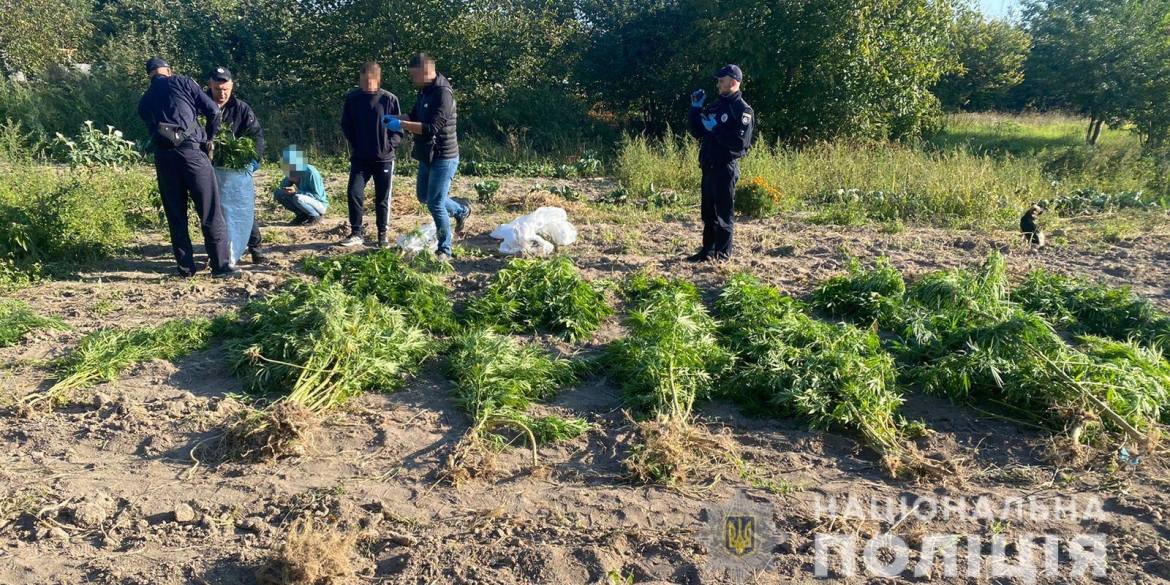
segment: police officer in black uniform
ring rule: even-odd
[[[690,134],[701,141],[699,161],[702,172],[701,197],[701,215],[704,226],[701,250],[686,259],[694,262],[729,259],[732,249],[735,186],[739,177],[738,159],[746,154],[750,146],[754,121],[754,111],[743,99],[740,87],[743,80],[742,72],[737,65],[727,65],[714,74],[720,97],[704,109],[705,91],[701,89],[692,94],[688,122]]]
[[[221,122],[236,138],[249,137],[254,141],[257,159],[252,161],[248,169],[249,175],[259,169],[259,160],[263,159],[265,144],[262,128],[250,105],[237,97],[234,93],[234,83],[232,73],[225,67],[220,66],[211,71],[208,82],[208,94],[221,109]],[[262,241],[258,223],[255,219],[247,245],[253,264],[260,264],[268,261],[261,251]]]
[[[220,125],[220,111],[215,102],[189,77],[172,75],[171,67],[162,59],[154,57],[145,63],[151,84],[140,100],[137,111],[148,127],[155,150],[155,165],[162,203],[168,223],[172,245],[180,276],[192,277],[196,272],[187,220],[188,194],[199,216],[213,277],[220,278],[238,276],[238,271],[231,267],[227,230],[220,204],[218,187],[210,157],[213,149],[213,138]],[[201,113],[207,120],[206,128],[199,127],[196,118]]]

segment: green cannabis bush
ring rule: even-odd
[[[493,276],[489,285],[480,296],[471,300],[466,307],[466,319],[473,324],[493,327],[502,332],[521,332],[544,331],[561,336],[573,343],[588,338],[613,311],[601,290],[582,278],[572,260],[565,255],[549,259],[512,259]]]

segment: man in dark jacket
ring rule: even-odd
[[[735,186],[739,177],[738,159],[745,156],[750,146],[754,122],[754,111],[743,99],[740,87],[743,80],[742,72],[737,65],[727,65],[714,74],[720,96],[715,102],[704,109],[705,91],[700,89],[692,94],[688,122],[690,134],[701,141],[699,161],[702,172],[701,197],[701,216],[704,225],[702,247],[699,252],[686,259],[690,261],[726,260],[730,257],[735,218],[734,213]]]
[[[347,247],[364,244],[363,224],[364,190],[371,177],[375,186],[375,205],[379,247],[389,247],[388,228],[395,157],[395,151],[402,139],[401,131],[392,131],[383,125],[383,117],[401,115],[398,97],[380,88],[381,72],[378,63],[368,62],[361,68],[360,87],[347,94],[342,115],[341,126],[351,149],[351,163],[348,187],[348,204],[350,235],[338,244]]]
[[[168,224],[173,250],[180,276],[191,277],[196,273],[187,215],[189,195],[198,213],[213,276],[218,278],[238,276],[238,271],[232,268],[226,226],[220,205],[218,188],[210,156],[213,149],[213,139],[220,126],[219,107],[190,77],[172,75],[171,67],[161,58],[153,58],[146,62],[146,70],[151,80],[137,107],[138,114],[147,126],[155,149],[154,158],[162,203]],[[199,127],[195,118],[201,113],[207,119],[206,128]]]
[[[437,74],[433,59],[424,54],[418,54],[409,61],[409,72],[413,83],[419,91],[415,105],[408,116],[389,117],[385,120],[388,129],[395,131],[405,130],[415,135],[411,156],[419,162],[416,189],[418,201],[426,204],[435,222],[438,241],[437,253],[441,261],[449,261],[452,253],[452,234],[450,219],[454,218],[456,222],[455,231],[462,233],[466,220],[471,214],[470,204],[464,199],[453,200],[447,195],[459,162],[459,153],[456,130],[456,107],[450,83],[444,76]]]
[[[225,67],[216,67],[210,74],[208,82],[208,94],[220,108],[221,122],[236,138],[249,137],[254,141],[257,159],[252,161],[248,169],[249,175],[259,169],[259,161],[263,158],[265,142],[261,126],[250,105],[234,95],[234,84],[232,73]],[[261,251],[262,241],[258,223],[254,220],[247,246],[254,264],[266,263],[267,259]]]

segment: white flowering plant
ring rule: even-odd
[[[93,121],[86,120],[77,137],[69,138],[57,132],[55,140],[50,144],[49,154],[55,162],[68,163],[72,168],[79,165],[87,167],[110,166],[124,166],[139,162],[142,157],[134,142],[123,138],[123,133],[108,124],[104,132],[94,127]]]

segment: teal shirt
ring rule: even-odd
[[[329,202],[326,193],[323,181],[319,172],[314,166],[306,164],[304,169],[297,171],[301,178],[300,183],[296,185],[297,189],[297,194],[309,196],[327,206]],[[294,185],[287,176],[282,181],[280,187],[282,188]]]

